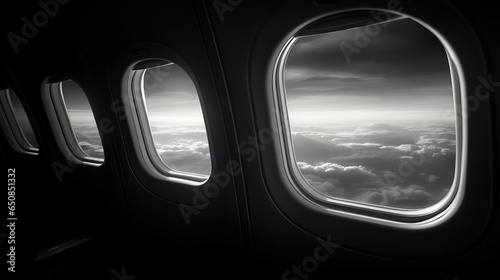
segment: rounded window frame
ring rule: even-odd
[[[28,140],[20,125],[18,120],[15,115],[14,110],[11,99],[11,95],[14,94],[21,101],[18,94],[10,88],[0,89],[0,114],[3,120],[1,123],[7,137],[8,142],[15,151],[22,154],[31,155],[38,155],[40,151],[39,146],[38,148],[32,145]],[[32,122],[28,119],[30,125],[36,139],[38,137],[34,131]],[[23,109],[26,115],[28,114],[23,104]]]
[[[446,41],[445,37],[438,32],[429,25],[409,15],[390,10],[367,8],[360,8],[321,16],[310,22],[304,23],[297,27],[298,32],[290,35],[288,40],[280,49],[272,64],[271,75],[273,105],[276,119],[279,126],[278,137],[282,152],[280,157],[282,161],[287,182],[284,186],[294,193],[300,203],[304,203],[324,213],[350,217],[359,220],[409,229],[425,228],[443,222],[459,209],[465,190],[465,164],[467,160],[467,122],[462,116],[467,114],[465,106],[467,97],[465,91],[464,76],[460,61],[451,45]],[[345,21],[347,13],[366,12],[377,11],[389,13],[411,19],[425,28],[435,36],[441,43],[448,57],[455,109],[456,148],[455,171],[453,183],[446,196],[434,205],[421,209],[406,209],[384,206],[380,206],[338,198],[330,197],[320,193],[307,183],[302,174],[298,168],[293,147],[286,105],[286,96],[284,80],[284,70],[287,57],[297,39],[296,34],[310,26],[329,17],[338,17]],[[362,27],[367,24],[357,26]]]
[[[62,86],[62,82],[71,81],[77,84],[82,90],[85,95],[85,97],[89,102],[89,99],[79,82],[72,78],[60,76],[54,76],[46,79],[43,83],[43,91],[42,101],[48,115],[51,127],[55,135],[57,143],[61,150],[67,161],[70,161],[77,165],[80,164],[87,165],[93,167],[102,167],[105,163],[106,152],[104,152],[104,158],[93,157],[85,153],[79,144],[72,125],[69,118],[63,95]],[[97,122],[93,108],[91,107],[94,120],[97,125]],[[101,141],[103,141],[101,133],[100,135]]]
[[[200,90],[194,77],[180,64],[171,59],[159,58],[147,58],[149,59],[138,60],[130,65],[124,75],[123,81],[122,100],[125,106],[126,115],[130,118],[127,122],[130,130],[134,132],[133,142],[140,159],[140,163],[149,174],[158,179],[180,183],[184,185],[195,186],[200,186],[206,183],[210,179],[210,175],[203,175],[179,171],[175,170],[163,162],[156,149],[150,126],[144,94],[144,77],[147,70],[173,64],[181,68],[189,77],[195,86],[197,92],[197,96],[200,101]],[[208,128],[206,118],[204,114],[204,124],[208,135]],[[210,159],[212,173],[213,161],[211,154]],[[203,105],[200,109],[203,111]],[[210,139],[208,139],[210,145]]]

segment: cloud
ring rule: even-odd
[[[336,146],[342,146],[347,147],[353,149],[359,148],[376,147],[381,147],[381,144],[373,143],[340,143]],[[340,138],[334,138],[338,140]]]
[[[355,198],[356,201],[379,205],[404,208],[408,209],[415,208],[423,208],[431,206],[437,202],[437,198],[425,191],[425,188],[421,186],[412,185],[405,187],[397,186],[391,187],[387,186],[379,189],[366,190],[363,194]]]
[[[93,120],[89,121],[85,123],[72,123],[74,132],[79,145],[84,152],[88,155],[92,157],[104,159],[104,152],[100,136],[98,131],[96,125],[92,124]]]
[[[429,175],[428,180],[429,183],[433,183],[437,181],[439,178],[438,176],[433,175]]]
[[[337,196],[341,194],[344,198],[351,198],[358,194],[360,190],[366,189],[379,188],[384,186],[385,184],[379,177],[370,170],[365,167],[360,165],[356,166],[345,166],[329,162],[314,166],[304,162],[299,162],[298,165],[303,175],[311,186],[318,188],[318,190],[328,195]]]
[[[446,195],[446,189],[450,188],[454,178],[455,152],[455,137],[452,129],[445,125],[440,126],[430,125],[413,126],[374,124],[365,126],[350,126],[321,128],[317,127],[295,128],[293,135],[294,147],[299,168],[303,176],[309,184],[320,192],[333,197],[380,205],[412,209],[426,207],[438,201]],[[399,176],[403,180],[394,180],[393,184],[389,184],[388,178]],[[404,174],[399,174],[403,170]]]
[[[415,145],[405,144],[401,144],[403,145],[395,146],[381,146],[380,149],[391,149],[400,151],[405,152],[409,152],[414,151],[419,147]]]
[[[211,171],[211,167],[210,154],[206,153],[201,153],[194,150],[188,150],[176,149],[166,150],[160,149],[159,153],[160,157],[167,166],[173,169],[178,171],[191,173],[196,174],[205,175],[209,175]]]
[[[209,145],[205,129],[202,127],[153,127],[153,137],[155,141],[155,146],[158,153],[163,162],[169,167],[178,171],[204,175],[209,175],[211,172],[211,163]]]
[[[372,178],[376,177],[374,173],[365,167],[360,165],[356,166],[344,166],[337,164],[328,162],[322,164],[318,166],[314,166],[307,163],[301,162],[297,162],[298,166],[304,174],[320,175],[335,178],[338,180],[343,180],[348,179],[352,181],[362,181],[366,178]]]
[[[309,184],[320,192],[328,196],[371,204],[410,209],[426,207],[435,203],[445,196],[453,183],[456,153],[454,128],[447,124],[437,125],[433,124],[416,126],[412,125],[379,124],[361,126],[349,125],[322,127],[293,127],[293,143],[298,166],[303,176]],[[170,167],[176,170],[198,174],[208,175],[211,171],[211,157],[205,127],[159,127],[152,127],[157,150],[161,159]],[[102,156],[103,151],[98,132],[92,125],[79,125],[74,128],[80,144],[87,153],[94,156]],[[411,165],[414,169],[407,177],[399,174],[400,165],[414,161],[420,163]],[[388,184],[387,176],[400,176],[403,180],[396,180],[394,184]]]
[[[405,186],[389,186],[381,178],[365,167],[361,166],[346,166],[330,163],[325,163],[319,166],[312,166],[306,163],[298,163],[299,167],[308,183],[322,193],[326,195],[350,200],[360,202],[385,206],[407,208],[421,208],[430,206],[436,202],[438,198],[426,191],[424,187],[415,185]],[[435,177],[429,177],[435,180]]]
[[[211,171],[211,163],[209,146],[207,136],[204,127],[189,126],[169,127],[161,127],[157,126],[152,128],[153,138],[155,142],[155,148],[159,156],[166,165],[171,168],[178,171],[204,175],[209,175]],[[90,124],[88,120],[87,122],[77,123],[73,127],[80,146],[84,152],[91,156],[99,158],[104,158],[104,151],[99,134],[95,125]]]

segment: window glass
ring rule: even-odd
[[[402,18],[397,20],[332,32],[305,36],[295,38],[288,52],[284,69],[284,87],[291,139],[288,144],[294,156],[299,175],[313,191],[325,198],[405,209],[421,209],[434,205],[446,196],[454,183],[456,162],[457,140],[455,101],[447,52],[436,36],[413,19]]]
[[[104,152],[101,140],[94,116],[88,100],[85,94],[79,85],[72,80],[68,80],[60,83],[62,96],[66,107],[67,113],[74,135],[81,150],[87,155],[94,158],[104,159]]]
[[[156,152],[164,166],[173,171],[208,176],[211,171],[211,161],[206,127],[197,90],[189,75],[180,67],[172,62],[164,65],[147,69],[142,71],[141,88],[147,114],[148,125],[153,139]]]

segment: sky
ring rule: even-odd
[[[197,90],[191,78],[182,68],[175,64],[171,64],[166,66],[152,68],[146,71],[143,79],[148,115],[153,126],[167,124],[172,125],[177,124],[195,126],[205,126]]]
[[[364,27],[298,38],[288,56],[285,69],[286,98],[294,150],[297,164],[308,184],[325,196],[377,205],[406,209],[419,209],[433,205],[445,196],[453,183],[456,152],[456,136],[454,120],[444,116],[446,112],[454,112],[454,104],[448,60],[443,46],[433,34],[411,19],[401,19],[380,26],[380,33],[370,38],[369,43],[360,48],[347,59],[341,47],[347,43],[356,48],[355,35],[365,31]],[[409,164],[410,172],[400,166]]]
[[[351,63],[348,62],[340,47],[342,41],[356,48],[354,38],[357,33],[356,29],[298,38],[288,58],[285,75],[287,88],[288,106],[292,118],[303,124],[315,123],[322,118],[326,120],[357,121],[364,120],[391,121],[395,119],[408,120],[439,120],[443,111],[453,110],[453,102],[450,85],[451,81],[447,56],[442,45],[434,35],[410,18],[391,22],[381,29],[379,36],[371,37],[368,45],[350,56]],[[359,28],[363,33],[364,27]]]

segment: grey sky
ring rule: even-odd
[[[349,64],[340,47],[342,41],[355,47],[354,38],[357,33],[355,29],[299,38],[289,55],[286,67],[286,85],[289,109],[292,116],[300,115],[302,120],[309,119],[303,115],[329,112],[332,119],[340,116],[334,112],[343,112],[344,117],[350,113],[360,119],[371,119],[398,118],[435,120],[441,116],[443,111],[453,110],[453,102],[449,66],[446,53],[442,45],[434,35],[422,26],[410,19],[402,19],[389,23],[386,27],[382,27],[379,35],[371,38],[370,43],[357,54],[351,54],[351,62]]]
[[[144,85],[147,109],[152,126],[161,126],[166,124],[191,125],[195,125],[204,126],[204,121],[201,109],[200,100],[195,86],[191,78],[182,68],[175,64],[171,64],[167,66],[154,68],[147,70],[144,77]]]

